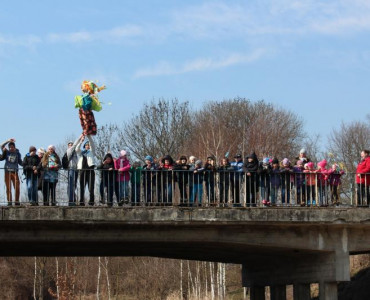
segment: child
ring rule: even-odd
[[[265,156],[259,166],[258,172],[260,179],[261,195],[262,199],[262,203],[265,207],[270,205],[270,175],[272,168],[271,169],[270,158]]]
[[[257,184],[258,182],[257,177],[257,173],[259,165],[259,164],[256,153],[254,151],[252,154],[246,157],[245,167],[246,171],[245,184],[246,182],[246,207],[251,206],[255,207],[256,205],[256,193],[258,192],[258,188]]]
[[[271,192],[271,204],[272,206],[276,206],[278,191],[280,187],[281,183],[281,176],[280,171],[279,162],[277,158],[274,158],[272,161],[272,169],[270,174]]]
[[[233,207],[241,207],[240,200],[240,190],[243,179],[243,171],[244,163],[243,163],[241,154],[238,154],[234,156],[235,161],[230,164],[233,171],[233,172],[230,173],[230,177],[231,189],[233,201]]]
[[[173,173],[172,171],[174,167],[174,162],[171,156],[167,155],[162,158],[161,163],[158,169],[162,171],[158,174],[159,176],[159,181],[160,189],[157,190],[158,195],[158,199],[161,199],[161,202],[165,205],[172,205],[172,187]]]
[[[189,172],[190,166],[191,165],[187,164],[187,160],[186,156],[180,156],[180,157],[175,166],[174,165],[174,170],[178,170],[176,176],[180,193],[180,206],[182,206],[186,204],[188,199],[187,192],[187,188],[189,180]]]
[[[315,197],[316,193],[315,194],[316,178],[316,173],[314,168],[314,164],[313,162],[309,162],[304,165],[305,170],[302,172],[306,173],[306,177],[305,182],[306,182],[307,202],[307,206],[310,206],[311,204],[311,197],[312,199],[312,205],[316,205]]]
[[[294,177],[294,181],[296,189],[296,194],[297,204],[302,205],[300,206],[305,206],[305,177],[303,173],[304,169],[302,160],[298,160],[296,165],[293,168]]]
[[[156,182],[156,174],[157,166],[154,162],[154,160],[152,156],[149,155],[145,157],[145,164],[142,169],[143,175],[144,196],[146,205],[150,205],[152,202],[152,195]]]
[[[329,181],[331,196],[331,200],[333,205],[340,205],[339,201],[338,188],[340,186],[341,182],[341,176],[346,173],[342,170],[341,170],[338,164],[334,163],[331,168],[328,172],[329,177]]]
[[[230,175],[230,173],[231,168],[229,161],[227,157],[225,157],[221,160],[221,164],[218,168],[219,176],[219,180],[220,206],[224,206],[227,207],[229,198]]]
[[[206,191],[207,196],[209,205],[215,205],[215,195],[214,191],[215,185],[215,176],[216,172],[215,157],[213,156],[207,156],[207,161],[204,166],[205,171],[205,175]]]
[[[131,187],[131,202],[132,206],[136,206],[140,205],[140,192],[141,180],[142,168],[139,161],[135,161],[133,165],[132,165],[130,169]]]
[[[327,194],[328,174],[328,170],[326,169],[327,163],[325,159],[317,163],[317,182],[319,197],[319,202],[320,206],[327,206],[328,204]]]
[[[113,156],[109,153],[107,153],[104,157],[102,162],[98,167],[101,171],[100,193],[101,198],[101,202],[104,203],[104,190],[106,187],[107,191],[107,205],[112,208],[113,204],[114,185],[115,183],[115,174],[114,169],[115,171]]]
[[[203,189],[204,172],[204,168],[202,166],[202,162],[201,160],[197,160],[194,167],[192,167],[191,171],[193,171],[193,178],[194,180],[192,193],[190,199],[190,206],[194,206],[193,205],[195,201],[196,197],[198,197],[198,206],[201,206],[202,201]]]
[[[281,175],[281,189],[282,205],[285,206],[285,202],[288,206],[290,204],[290,200],[291,180],[291,176],[293,172],[293,170],[291,166],[291,164],[288,158],[284,158],[282,162],[281,171],[280,169]]]
[[[118,172],[116,180],[116,188],[117,202],[121,207],[124,203],[128,204],[129,200],[128,199],[128,185],[130,178],[130,172],[129,174],[130,167],[130,163],[127,157],[127,153],[125,150],[121,150],[119,158],[115,160],[115,168]]]

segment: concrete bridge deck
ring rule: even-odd
[[[258,287],[269,285],[282,286],[289,284],[306,285],[313,282],[324,282],[325,290],[332,294],[337,282],[349,280],[349,254],[370,252],[370,210],[363,208],[237,208],[215,208],[195,209],[175,207],[145,207],[117,208],[93,207],[2,207],[1,211],[0,228],[0,254],[4,256],[130,256],[147,256],[214,261],[243,264],[243,286]]]

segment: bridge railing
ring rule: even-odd
[[[223,171],[213,171],[151,170],[138,170],[125,177],[126,181],[117,181],[117,171],[112,171],[92,169],[80,170],[44,170],[43,176],[34,176],[26,179],[21,168],[18,172],[8,172],[0,169],[0,205],[35,205],[82,206],[86,205],[105,206],[166,206],[213,207],[296,206],[307,207],[344,205],[349,206],[370,206],[370,174],[336,173],[327,175],[315,172],[309,173],[272,173],[268,174],[239,172],[229,170]]]

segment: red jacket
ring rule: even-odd
[[[370,185],[370,156],[367,156],[358,164],[356,172],[356,182],[359,183],[363,184]],[[360,173],[360,177],[359,175]]]

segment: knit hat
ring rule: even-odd
[[[269,157],[265,157],[265,159],[264,157],[262,161],[263,163],[264,164],[266,165],[269,164],[270,160],[270,158]]]
[[[304,165],[307,166],[308,169],[313,169],[314,167],[314,163],[313,162],[309,162]]]
[[[289,159],[288,158],[284,158],[282,162],[283,165],[289,165],[290,163]]]
[[[241,158],[242,157],[241,154],[237,154],[233,157],[236,158]]]
[[[303,160],[298,160],[297,163],[298,167],[299,166],[303,165]]]
[[[279,164],[279,162],[277,158],[275,158],[272,160],[272,164]]]
[[[302,148],[300,151],[300,154],[306,154],[306,149]]]
[[[186,156],[182,155],[183,156],[180,156],[179,160],[181,161],[182,160],[186,160],[187,162],[187,160]]]
[[[127,155],[127,152],[125,150],[121,150],[120,153],[121,158],[122,157]]]
[[[55,146],[54,145],[50,145],[49,144],[48,149],[53,149],[51,150],[55,151]]]
[[[319,167],[324,169],[326,167],[327,163],[327,162],[325,159],[316,164],[319,166]]]
[[[153,158],[149,155],[148,154],[145,158],[145,160],[147,160],[151,162],[152,164],[153,162]]]
[[[197,160],[195,163],[195,165],[202,165],[202,161],[201,160]]]
[[[196,159],[196,157],[194,156],[190,156],[189,159],[190,160]]]

